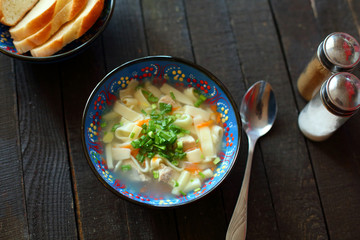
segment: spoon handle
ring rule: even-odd
[[[246,239],[247,219],[247,210],[248,190],[251,170],[253,154],[256,141],[257,139],[253,140],[248,136],[249,145],[247,162],[243,180],[240,193],[228,228],[226,236],[226,240],[242,240]]]

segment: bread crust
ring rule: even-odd
[[[56,2],[55,0],[52,5],[38,16],[26,24],[20,27],[17,25],[9,30],[10,33],[12,37],[15,41],[19,41],[33,34],[42,28],[49,22],[50,22],[53,17],[55,12]]]
[[[3,10],[3,4],[4,0],[0,0],[0,22],[5,25],[10,26],[14,26],[19,22],[22,20],[22,19],[26,14],[28,12],[35,6],[38,1],[39,0],[35,0],[26,8],[24,8],[24,9],[20,15],[19,14],[18,19],[13,22],[10,22],[10,20],[6,18],[5,13],[4,15],[2,8]]]
[[[87,15],[82,17],[81,14],[76,18],[72,21],[66,24],[60,29],[58,33],[51,38],[44,44],[38,47],[31,50],[31,54],[36,57],[44,57],[49,56],[57,52],[63,48],[67,44],[80,37],[87,31],[92,27],[99,17],[103,9],[104,5],[104,0],[96,0],[96,2],[91,8],[91,9]]]
[[[61,26],[67,22],[72,20],[87,4],[87,0],[73,0],[67,3],[65,7],[59,11],[56,15],[45,27],[41,29],[37,32],[30,36],[20,41],[14,41],[14,45],[19,53],[23,53],[28,51],[46,42]]]

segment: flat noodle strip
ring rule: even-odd
[[[176,89],[165,83],[161,86],[160,91],[161,91],[169,96],[171,91],[174,95],[177,101],[182,103],[185,104],[189,105],[193,105],[193,101],[184,94]]]
[[[144,173],[148,173],[150,169],[149,162],[149,160],[145,160],[145,166],[143,169],[140,165],[136,159],[132,156],[130,156],[133,161],[137,167],[140,172]]]
[[[116,101],[114,105],[114,111],[131,121],[135,121],[138,120],[143,119],[143,118],[142,114],[138,113],[131,109],[126,106],[118,101]]]

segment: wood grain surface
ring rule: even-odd
[[[358,239],[360,235],[360,150],[358,143],[360,114],[355,115],[328,140],[320,143],[307,140],[298,129],[296,118],[307,102],[298,94],[296,85],[297,79],[315,52],[319,44],[329,33],[337,31],[347,32],[360,40],[360,2],[353,0],[252,0],[117,0],[111,21],[99,38],[85,51],[69,60],[47,64],[35,64],[14,60],[4,55],[0,55],[0,92],[2,107],[0,113],[0,239],[140,239],[224,239],[240,191],[247,154],[247,137],[242,134],[239,156],[231,172],[221,186],[202,200],[180,208],[159,210],[143,207],[116,196],[99,181],[89,166],[85,157],[81,140],[81,127],[83,110],[91,91],[104,76],[118,66],[136,58],[152,55],[167,55],[184,58],[205,67],[222,81],[229,90],[238,106],[246,89],[259,80],[267,80],[274,89],[279,111],[274,127],[267,135],[260,139],[255,149],[249,194],[247,239],[314,239],[349,240]],[[360,77],[360,69],[356,68],[354,74]]]

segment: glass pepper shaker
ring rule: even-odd
[[[322,83],[333,74],[339,72],[351,72],[360,61],[360,51],[359,44],[354,37],[346,33],[339,32],[329,34],[325,39],[318,47],[317,52],[299,77],[297,82],[297,86],[300,93],[305,100],[309,101],[320,88]]]
[[[301,131],[306,137],[314,141],[321,141],[326,139],[331,136],[334,132],[352,116],[356,113],[360,106],[360,80],[351,73],[342,72],[331,76],[330,78],[323,83],[320,90],[301,112],[298,119],[298,124]]]

